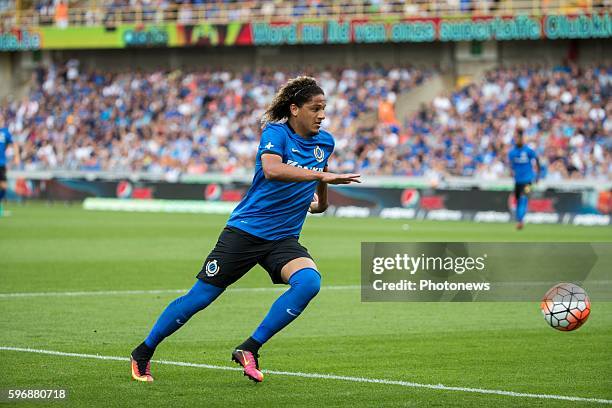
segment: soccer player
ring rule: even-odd
[[[239,279],[258,263],[266,270],[274,284],[287,284],[291,287],[275,301],[261,323],[252,334],[232,351],[232,360],[241,365],[246,376],[257,382],[263,381],[263,373],[259,370],[258,353],[261,346],[301,314],[320,288],[321,276],[315,263],[306,249],[297,241],[307,213],[321,213],[328,207],[327,184],[360,183],[360,174],[334,174],[327,171],[327,162],[334,148],[333,136],[321,128],[326,101],[323,91],[313,78],[302,76],[290,80],[279,90],[262,119],[263,130],[256,158],[255,174],[248,192],[230,216],[215,247],[205,260],[196,282],[188,293],[170,303],[160,316],[145,340],[131,352],[132,377],[139,381],[153,381],[150,369],[150,361],[155,350],[161,341],[184,325],[194,314],[208,306],[230,285]]]
[[[524,143],[523,131],[519,131],[516,136],[515,141],[515,146],[510,151],[508,156],[511,168],[511,173],[515,181],[515,186],[514,193],[516,201],[516,219],[517,223],[516,228],[520,231],[524,225],[523,220],[527,212],[528,204],[528,197],[531,191],[531,187],[532,183],[537,183],[541,170],[539,161],[535,152]],[[535,162],[537,172],[534,173],[533,162]]]
[[[8,146],[12,144],[14,152],[14,162],[16,166],[20,166],[20,153],[18,145],[13,141],[12,136],[9,130],[5,125],[5,121],[1,112],[0,115],[0,217],[2,217],[3,211],[2,202],[5,196],[7,187],[6,162],[6,150]]]

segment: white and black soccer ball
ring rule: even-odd
[[[558,330],[565,331],[571,331],[577,329],[585,323],[590,313],[591,307],[590,300],[585,290],[576,284],[570,283],[559,283],[550,289],[543,297],[540,307],[546,321],[550,326]]]

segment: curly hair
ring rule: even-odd
[[[310,100],[313,96],[320,95],[324,95],[323,89],[319,86],[314,78],[307,76],[299,76],[289,80],[277,93],[273,99],[271,104],[264,114],[261,120],[262,127],[271,122],[279,122],[286,121],[290,115],[290,106],[294,104],[300,107]]]

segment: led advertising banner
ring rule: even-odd
[[[468,19],[424,18],[397,19],[321,20],[302,22],[267,22],[183,25],[179,24],[127,24],[109,27],[100,26],[59,28],[52,26],[43,26],[32,29],[17,29],[0,34],[0,51],[19,51],[45,49],[84,49],[150,47],[233,46],[264,46],[275,45],[377,43],[401,43],[463,41],[484,41],[580,39],[612,38],[612,26],[609,13],[598,14],[529,16],[525,15],[506,17],[480,16]]]

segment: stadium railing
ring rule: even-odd
[[[165,8],[154,6],[112,6],[94,2],[89,6],[85,7],[80,4],[68,7],[68,17],[67,26],[106,26],[110,28],[123,24],[154,24],[175,23],[187,25],[200,23],[225,24],[232,22],[240,22],[244,23],[256,21],[266,22],[311,21],[319,19],[402,18],[454,18],[484,16],[545,15],[550,14],[567,15],[600,13],[609,10],[609,5],[606,0],[511,0],[489,1],[433,1],[419,0],[410,2],[400,1],[388,1],[375,5],[364,0],[358,1],[330,1],[311,6],[301,6],[288,2],[279,3],[264,1],[239,0],[232,2],[223,3],[223,7],[219,7],[217,3],[210,3],[190,6],[171,4]],[[33,9],[21,9],[18,5],[14,9],[0,12],[0,20],[4,22],[5,29],[15,26],[24,28],[55,24],[53,12],[42,13]]]

